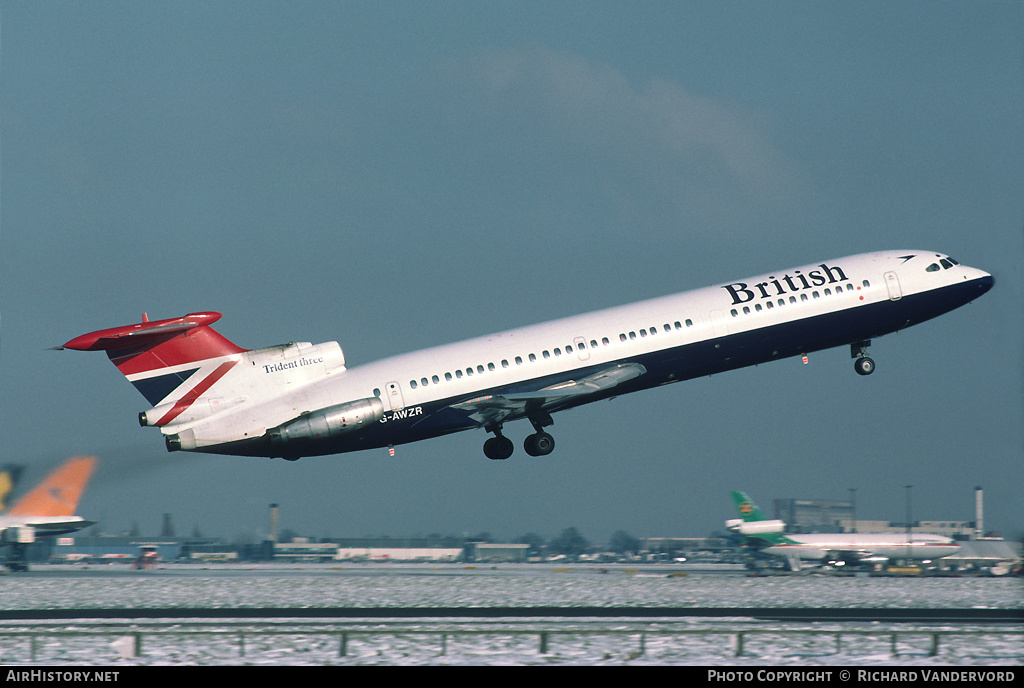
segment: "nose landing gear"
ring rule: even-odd
[[[867,354],[867,347],[870,346],[870,340],[858,342],[851,344],[851,357],[854,358],[854,366],[857,373],[863,376],[869,375],[875,371],[875,363]]]

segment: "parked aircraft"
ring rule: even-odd
[[[92,332],[70,340],[61,348],[104,352],[153,406],[139,415],[140,425],[159,427],[168,449],[290,459],[393,446],[479,427],[494,435],[483,446],[490,459],[508,459],[514,443],[503,435],[504,424],[526,418],[534,429],[523,445],[528,455],[547,455],[555,445],[548,431],[554,412],[644,389],[849,344],[858,374],[872,374],[876,365],[866,352],[871,339],[929,320],[978,298],[993,286],[993,276],[943,255],[924,251],[891,251],[851,256],[426,349],[347,369],[339,343],[293,343],[251,351],[237,346],[210,327],[222,314],[201,311],[183,317],[140,323]]]
[[[15,502],[5,515],[0,515],[0,546],[12,546],[12,552],[6,563],[11,570],[26,570],[25,547],[40,537],[51,537],[63,535],[85,528],[94,523],[74,514],[83,491],[96,465],[96,457],[73,457],[51,473],[38,485]]]
[[[731,494],[741,518],[726,521],[726,527],[751,541],[756,554],[778,556],[785,560],[790,570],[801,570],[803,561],[812,561],[821,564],[835,562],[854,563],[881,563],[891,559],[910,560],[933,560],[956,553],[959,547],[951,538],[935,534],[907,533],[850,533],[796,534],[783,532],[786,525],[783,521],[767,519],[758,507],[745,493],[735,491]]]

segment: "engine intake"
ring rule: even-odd
[[[267,436],[272,444],[284,444],[292,442],[325,439],[354,431],[380,420],[384,414],[383,402],[375,396],[326,408],[307,414],[267,431]]]

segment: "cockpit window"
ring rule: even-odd
[[[940,270],[941,269],[937,263],[931,263],[926,269],[927,272],[936,272]]]
[[[953,267],[953,263],[950,261],[945,259],[941,259],[940,263],[944,269],[949,269]]]

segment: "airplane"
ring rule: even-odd
[[[409,353],[350,368],[338,343],[292,343],[254,350],[240,348],[210,327],[222,314],[200,311],[181,317],[140,323],[96,331],[74,338],[56,349],[103,351],[153,407],[139,414],[140,425],[161,429],[167,450],[293,459],[378,448],[387,448],[479,427],[494,435],[484,443],[484,455],[493,460],[509,459],[515,448],[502,429],[511,421],[527,419],[534,429],[523,445],[530,456],[550,455],[555,439],[543,429],[553,424],[552,413],[644,389],[849,344],[857,373],[868,376],[876,367],[866,351],[872,339],[924,322],[973,301],[993,287],[992,275],[931,251],[889,251],[856,255],[502,332]]]
[[[752,542],[756,556],[767,555],[782,557],[791,571],[800,571],[805,560],[822,564],[840,562],[858,564],[882,563],[891,559],[920,560],[933,560],[956,553],[959,547],[951,538],[935,534],[903,533],[784,534],[785,522],[775,519],[767,519],[757,505],[743,492],[734,491],[730,492],[741,518],[726,521],[727,528]]]
[[[96,457],[73,457],[52,472],[37,486],[18,499],[5,514],[0,515],[0,547],[12,546],[12,553],[5,564],[13,571],[27,571],[26,546],[41,537],[52,537],[68,534],[96,523],[74,515],[79,499],[97,463]]]

